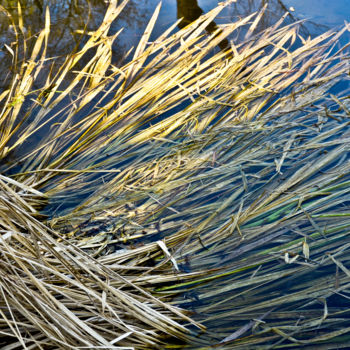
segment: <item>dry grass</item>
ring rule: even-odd
[[[223,8],[223,4],[189,26],[173,34],[175,25],[151,43],[150,36],[159,10],[158,6],[129,63],[117,68],[111,64],[113,41],[118,40],[118,34],[109,34],[110,25],[124,7],[112,2],[100,27],[79,51],[72,53],[58,69],[46,56],[50,19],[47,11],[45,29],[39,34],[28,58],[21,61],[20,52],[26,52],[26,40],[21,44],[20,34],[13,56],[15,74],[10,89],[1,93],[0,136],[1,171],[0,186],[1,271],[0,330],[4,349],[95,348],[119,349],[164,347],[176,338],[197,348],[214,345],[218,348],[275,347],[301,347],[310,344],[342,344],[348,340],[348,300],[349,271],[347,267],[349,239],[349,98],[347,91],[337,97],[328,93],[335,83],[345,80],[350,66],[344,48],[337,49],[337,39],[349,28],[337,33],[329,32],[313,39],[300,37],[297,24],[282,26],[283,20],[256,36],[254,31],[262,12],[223,27],[212,35],[203,35],[205,28]],[[230,52],[215,52],[217,44],[243,25],[247,28],[246,42],[232,46]],[[77,63],[88,56],[87,63],[82,70],[76,70]],[[39,90],[33,90],[33,82],[44,82]],[[42,212],[44,205],[49,218],[45,219]]]

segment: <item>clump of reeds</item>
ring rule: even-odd
[[[1,192],[1,265],[0,333],[8,348],[163,348],[177,338],[190,346],[244,348],[248,346],[274,347],[340,343],[347,339],[349,312],[341,305],[348,297],[349,272],[347,268],[349,209],[349,96],[327,94],[333,85],[345,78],[350,66],[343,48],[336,49],[337,41],[346,29],[336,33],[328,32],[314,39],[300,37],[297,24],[282,27],[283,19],[260,34],[253,32],[263,12],[221,27],[209,36],[204,30],[226,4],[221,5],[185,28],[173,33],[176,24],[153,42],[149,39],[159,11],[158,6],[129,62],[118,68],[112,64],[112,45],[119,35],[109,33],[110,25],[126,4],[112,1],[100,28],[93,32],[82,48],[68,56],[58,68],[45,55],[49,34],[50,18],[47,10],[45,29],[38,35],[29,55],[18,33],[17,51],[13,51],[14,74],[11,86],[0,95],[3,105],[0,116]],[[245,42],[232,45],[228,51],[217,51],[216,46],[237,29],[246,26]],[[84,69],[76,70],[77,63],[85,59]],[[33,89],[33,83],[42,84],[39,89]]]

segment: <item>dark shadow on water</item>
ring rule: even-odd
[[[181,29],[187,26],[199,18],[204,12],[199,6],[197,0],[177,0],[177,18],[182,19],[178,25],[179,28]],[[206,27],[207,33],[212,33],[218,30],[217,24],[213,21]],[[229,40],[225,39],[220,42],[218,46],[219,46],[221,50],[227,50],[230,46],[228,41]]]

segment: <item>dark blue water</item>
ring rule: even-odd
[[[21,2],[23,9],[25,27],[28,33],[34,34],[44,27],[44,16],[46,5],[50,9],[52,24],[51,42],[49,56],[61,55],[69,52],[76,44],[78,37],[75,31],[87,25],[88,30],[94,30],[102,20],[107,4],[102,0],[65,0],[61,1],[53,0],[28,0]],[[288,11],[287,22],[300,19],[308,21],[302,25],[301,34],[314,36],[332,28],[341,26],[346,21],[350,21],[350,0],[336,0],[332,1],[322,0],[271,0],[259,26],[260,30],[270,26]],[[114,62],[122,61],[126,51],[132,46],[136,46],[159,0],[131,0],[113,26],[114,31],[124,26],[124,30],[118,39],[114,49]],[[160,35],[163,31],[177,20],[178,16],[195,16],[203,12],[207,12],[217,6],[218,0],[164,0],[153,37]],[[262,0],[238,0],[228,5],[217,18],[216,23],[221,24],[231,22],[248,15],[260,9],[266,2]],[[2,67],[8,64],[9,54],[3,44],[10,45],[13,37],[8,18],[5,14],[0,14],[0,66]],[[5,6],[12,15],[16,13],[16,3],[4,1],[0,4]]]
[[[103,0],[61,0],[22,0],[21,3],[26,35],[30,36],[36,34],[44,27],[46,6],[50,9],[51,23],[51,32],[47,57],[61,56],[62,58],[73,50],[82,38],[77,32],[85,27],[88,31],[96,29],[101,22],[108,4]],[[271,26],[287,12],[289,13],[285,21],[287,23],[299,20],[308,20],[300,26],[300,33],[303,37],[312,36],[322,33],[332,28],[339,28],[344,25],[344,21],[350,21],[350,0],[337,0],[333,1],[319,0],[271,0],[257,29],[259,31]],[[113,32],[124,28],[114,45],[113,64],[120,65],[128,59],[125,55],[131,47],[136,47],[159,1],[155,0],[130,0],[112,27]],[[151,39],[155,39],[180,17],[186,17],[184,23],[188,23],[202,13],[206,13],[218,5],[218,0],[164,0],[157,23],[154,29]],[[11,77],[8,73],[8,68],[11,64],[12,57],[6,46],[11,47],[15,39],[10,19],[4,12],[0,12],[0,92],[8,86]],[[219,15],[214,22],[218,25],[233,22],[254,12],[259,10],[267,1],[259,0],[238,0],[229,4]],[[16,21],[17,7],[16,2],[4,1],[0,4],[5,7]],[[243,34],[238,31],[229,40],[239,42]],[[350,41],[350,34],[342,36],[341,43],[343,46]]]

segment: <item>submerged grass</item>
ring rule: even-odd
[[[1,272],[0,329],[3,349],[95,348],[99,347],[111,349],[183,347],[208,348],[274,348],[341,345],[349,341],[349,277],[348,260],[350,216],[349,211],[349,91],[333,96],[332,86],[348,79],[349,61],[345,49],[337,46],[338,39],[349,27],[314,38],[302,38],[298,33],[298,23],[282,27],[283,19],[260,34],[253,32],[264,11],[204,35],[205,29],[225,5],[220,6],[174,34],[175,25],[154,41],[149,40],[159,10],[159,6],[126,65],[117,67],[112,64],[112,46],[119,34],[109,34],[110,25],[126,4],[112,1],[103,22],[80,49],[68,56],[59,67],[44,55],[49,40],[50,16],[46,11],[46,26],[34,42],[22,39],[21,21],[17,27],[17,42],[13,51],[13,78],[8,90],[1,92],[0,137],[1,170],[0,185]],[[216,52],[216,46],[241,26],[247,33],[245,42],[231,45],[230,50]]]

